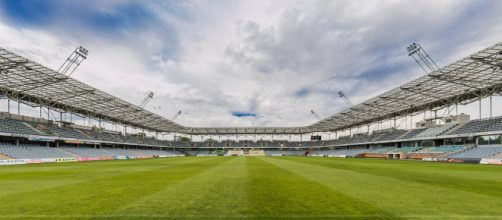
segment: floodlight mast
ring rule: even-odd
[[[421,68],[423,70],[427,73],[435,71],[439,69],[439,67],[436,63],[423,48],[422,48],[420,44],[416,43],[413,43],[407,47],[408,56],[412,57],[415,61]]]
[[[342,90],[339,90],[337,94],[338,94],[338,96],[344,100],[345,104],[349,106],[350,107],[354,106],[353,105],[353,103],[351,101],[345,94]]]
[[[182,110],[180,110],[172,117],[171,121],[175,121],[182,113]]]
[[[140,104],[139,106],[141,109],[145,109],[144,108],[149,101],[154,97],[154,94],[151,90],[148,94],[143,100]]]
[[[320,116],[313,110],[311,110],[311,113],[316,119],[321,120],[322,120]]]
[[[66,60],[61,66],[58,70],[58,72],[69,77],[73,74],[79,65],[87,58],[88,54],[88,50],[81,46],[78,46],[74,51]]]

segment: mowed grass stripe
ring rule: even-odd
[[[330,188],[294,173],[289,170],[270,162],[267,158],[262,157],[260,158],[248,158],[250,202],[253,207],[252,211],[256,216],[307,218],[323,217],[340,218],[348,218],[349,216],[355,218],[392,218],[393,216],[379,209],[374,206],[347,195],[333,188]]]
[[[82,182],[72,183],[58,187],[34,191],[18,193],[0,198],[0,215],[12,215],[49,214],[54,216],[61,215],[96,214],[103,214],[134,201],[142,197],[147,196],[166,186],[183,180],[223,162],[222,160],[205,158],[201,159],[187,158],[182,160],[178,160],[174,163],[168,159],[159,159],[164,161],[164,163],[155,161],[151,167],[130,172],[121,172],[117,176],[100,175],[97,168],[95,177]],[[60,181],[67,181],[67,179],[63,179]]]
[[[290,218],[303,219],[309,218],[370,219],[380,218],[389,219],[401,218],[422,219],[502,219],[502,199],[498,194],[498,186],[492,186],[502,179],[501,167],[460,164],[429,163],[410,161],[297,157],[188,157],[145,160],[111,161],[80,163],[44,164],[21,166],[0,167],[0,198],[0,218],[35,219],[120,219],[173,218],[232,219],[237,218],[260,219]],[[470,187],[486,186],[483,193],[474,192],[454,184],[447,184],[446,179],[453,181],[469,181]],[[14,192],[5,193],[4,188]]]
[[[174,217],[221,218],[229,216],[235,217],[239,217],[248,212],[249,206],[247,196],[248,175],[246,168],[245,158],[227,157],[218,159],[224,162],[210,168],[182,181],[167,186],[155,193],[123,208],[117,210],[113,213],[120,216],[135,216],[145,214],[155,216]]]
[[[318,165],[331,160],[342,160],[344,159],[326,158],[313,158],[309,161],[306,161],[302,158],[263,158],[266,160],[284,169],[329,187],[343,192],[351,196],[359,199],[367,203],[374,204],[387,212],[393,213],[399,216],[414,217],[445,217],[452,218],[461,216],[468,218],[488,216],[495,218],[502,218],[502,199],[494,196],[483,195],[455,189],[416,182],[408,180],[399,180],[399,172],[395,178],[358,172],[347,169],[339,169],[336,165],[330,166]],[[415,169],[421,169],[420,164],[417,164]],[[353,161],[365,163],[363,159]],[[401,172],[407,172],[406,168]]]
[[[316,158],[312,159],[308,158],[294,157],[296,158],[288,158],[291,160],[329,167],[334,167],[341,169],[367,174],[398,179],[401,181],[409,181],[442,187],[446,187],[454,189],[496,197],[502,197],[502,167],[498,166],[483,166],[471,164],[458,164],[434,163],[419,161],[396,161],[392,164],[388,164],[388,161],[382,160],[376,160],[366,161],[359,159],[321,158]],[[475,173],[477,177],[471,177]]]
[[[59,187],[70,184],[89,181],[93,179],[104,178],[108,178],[127,173],[147,171],[153,169],[157,169],[161,166],[170,166],[191,161],[186,158],[167,158],[165,159],[124,160],[116,161],[98,161],[78,163],[64,163],[42,164],[37,164],[13,166],[0,166],[0,193],[0,197],[23,192],[36,191]]]

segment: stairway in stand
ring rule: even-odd
[[[4,154],[0,153],[0,160],[4,160],[13,159],[15,158],[12,158]]]
[[[502,153],[498,153],[500,154],[496,154],[489,157],[489,158],[498,159],[502,159]]]

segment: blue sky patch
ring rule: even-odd
[[[232,112],[232,115],[236,117],[256,117],[257,115],[256,113],[242,112]]]
[[[299,97],[303,97],[307,96],[310,92],[308,88],[303,88],[295,92],[295,96]]]
[[[57,4],[56,6],[57,1],[31,0],[25,0],[27,1],[19,0],[4,0],[0,2],[0,4],[2,9],[9,19],[14,22],[21,25],[38,25],[47,24],[52,18],[56,12]]]
[[[143,26],[151,22],[157,22],[156,16],[144,6],[137,3],[132,2],[116,4],[109,8],[104,9],[93,4],[93,1],[83,3],[71,1],[67,2],[63,1],[37,0],[4,0],[0,2],[0,7],[5,14],[7,19],[18,25],[33,26],[39,26],[54,25],[58,26],[65,25],[70,25],[74,28],[82,28],[82,26],[101,31],[113,32],[119,29],[123,29]]]

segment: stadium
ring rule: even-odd
[[[367,95],[355,102],[345,90],[333,87],[338,110],[328,117],[320,117],[317,113],[319,106],[309,106],[308,114],[316,121],[298,126],[224,126],[192,126],[180,122],[180,117],[191,117],[180,110],[171,118],[161,108],[150,105],[158,93],[152,90],[143,95],[140,103],[116,94],[99,82],[76,77],[92,58],[94,50],[79,45],[59,68],[53,68],[53,59],[47,64],[28,50],[10,45],[0,45],[0,159],[0,219],[183,219],[190,218],[231,219],[237,218],[266,219],[282,218],[397,219],[502,219],[502,116],[497,115],[499,97],[502,92],[502,43],[467,42],[480,50],[452,51],[454,59],[445,65],[439,65],[419,43],[408,42],[401,55],[414,67],[414,77],[396,81],[382,93]],[[233,111],[231,118],[257,118],[258,113]],[[12,32],[0,25],[6,36]],[[131,81],[125,88],[142,83]],[[212,116],[206,114],[202,119],[210,121]],[[302,90],[297,97],[303,97],[307,90]]]

